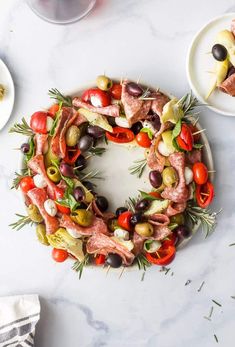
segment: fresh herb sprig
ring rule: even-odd
[[[135,198],[130,198],[129,196],[128,200],[125,201],[125,205],[128,210],[134,212],[135,212],[135,207],[139,199],[139,196]]]
[[[9,226],[13,229],[18,230],[22,229],[25,225],[29,225],[27,224],[33,225],[34,223],[30,218],[29,216],[25,216],[20,214],[16,214],[17,218],[18,217],[20,218],[15,222],[10,224]]]
[[[147,165],[147,159],[144,158],[144,159],[135,160],[133,165],[128,169],[131,175],[137,175],[138,178],[142,178],[141,177]]]
[[[201,106],[198,102],[197,98],[192,94],[192,90],[190,93],[188,93],[184,96],[178,101],[178,104],[180,104],[185,116],[192,113],[192,112],[197,106]]]
[[[101,176],[100,175],[100,171],[98,170],[93,170],[87,173],[79,173],[79,177],[80,181],[90,180],[95,179],[101,179],[102,181],[103,177]]]
[[[9,133],[16,133],[21,134],[27,136],[32,136],[34,135],[32,130],[28,124],[24,117],[22,119],[22,123],[14,123],[14,125],[9,129]]]
[[[74,264],[72,268],[72,269],[78,273],[79,277],[80,280],[85,266],[87,266],[89,264],[90,258],[89,254],[86,254],[83,260],[81,261],[77,260]]]
[[[137,256],[136,259],[136,260],[139,270],[144,270],[145,272],[147,268],[151,266],[151,265],[143,254],[141,254]]]
[[[72,98],[69,96],[64,96],[58,89],[54,88],[53,88],[48,91],[48,93],[49,97],[56,100],[58,102],[63,104],[63,106],[67,106],[71,107],[72,105]]]
[[[27,176],[31,176],[31,174],[30,169],[29,169],[26,168],[21,170],[21,173],[19,173],[15,172],[15,178],[13,179],[11,189],[18,189],[20,182],[22,179],[23,178]]]
[[[68,187],[65,191],[63,198],[58,200],[57,201],[58,204],[67,207],[69,207],[72,212],[76,210],[81,204],[78,202],[76,200],[72,194],[72,188]]]
[[[102,147],[92,147],[89,151],[88,153],[93,156],[102,156],[106,150],[106,148]]]

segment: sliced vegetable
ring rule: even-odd
[[[126,143],[130,142],[134,140],[134,135],[132,131],[128,129],[120,127],[114,127],[112,133],[108,132],[106,132],[106,138],[110,141],[117,143]]]
[[[97,88],[93,88],[86,90],[82,95],[82,99],[83,101],[91,103],[93,106],[98,107],[105,107],[110,105],[111,103],[111,99],[110,94],[105,91],[101,90]]]
[[[208,170],[204,163],[200,162],[198,162],[194,164],[192,170],[193,168],[193,178],[196,183],[200,185],[202,185],[206,183],[208,179]]]
[[[144,214],[146,216],[150,216],[157,213],[160,213],[168,207],[169,201],[167,200],[155,200],[153,201],[152,201],[149,208]]]
[[[137,142],[139,146],[146,148],[149,148],[151,145],[151,141],[148,135],[148,133],[144,132],[141,131],[144,129],[140,129],[142,130],[136,135],[136,142]]]
[[[144,250],[149,253],[154,253],[161,247],[161,243],[160,241],[152,240],[148,239],[150,240],[146,240],[144,244]]]
[[[59,104],[55,104],[51,106],[48,111],[50,114],[52,118],[54,118],[56,114],[59,110],[60,108]]]
[[[53,248],[52,253],[52,258],[57,262],[63,262],[67,259],[69,255],[67,251],[66,250]]]
[[[105,262],[105,255],[101,254],[99,254],[95,256],[95,264],[98,265],[103,265]]]
[[[47,175],[52,182],[57,183],[61,180],[61,176],[59,171],[57,167],[53,166],[49,166],[51,167],[48,167],[46,173],[47,171]]]
[[[44,224],[38,224],[36,227],[36,234],[39,242],[44,245],[47,246],[49,246],[49,243],[47,239],[46,232],[46,228]]]
[[[181,104],[176,98],[172,98],[169,102],[164,105],[161,118],[161,121],[164,123],[168,121],[169,121],[174,124],[176,124],[184,115],[183,108],[182,110]]]
[[[150,263],[161,266],[165,266],[172,262],[175,257],[176,252],[176,248],[174,246],[170,245],[165,245],[163,244],[161,248],[160,248],[154,253],[150,253],[146,252],[145,256]]]
[[[180,133],[177,137],[176,140],[179,147],[183,150],[187,151],[191,151],[193,147],[193,136],[190,128],[187,124],[183,123],[181,127],[181,129]]]
[[[101,128],[107,131],[112,132],[112,127],[108,122],[106,117],[100,114],[87,110],[83,108],[78,109],[78,113],[82,115],[87,119],[90,124],[99,126]]]
[[[76,161],[80,155],[81,153],[80,149],[76,148],[78,147],[71,148],[73,147],[68,148],[67,146],[66,150],[66,154],[63,160],[64,160],[64,162],[70,165],[73,165]]]
[[[208,181],[205,184],[201,185],[196,185],[196,197],[197,203],[201,208],[205,208],[209,206],[209,205],[212,201],[214,197],[214,187],[212,183]]]
[[[36,133],[38,133],[45,134],[49,132],[52,126],[53,122],[53,118],[51,118],[50,113],[41,111],[37,111],[39,112],[35,112],[31,117],[30,122],[30,126],[32,130]]]
[[[126,211],[122,213],[118,216],[118,225],[126,230],[131,231],[131,226],[130,221],[132,214],[130,211]]]
[[[20,180],[20,181],[19,185],[23,193],[26,194],[28,193],[28,191],[36,187],[35,186],[35,185],[32,177],[30,176],[26,176],[24,177]]]

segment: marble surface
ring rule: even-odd
[[[16,121],[49,104],[47,89],[54,86],[64,91],[74,90],[104,71],[111,76],[127,75],[135,80],[141,74],[143,80],[179,96],[189,91],[185,70],[185,60],[187,49],[194,34],[202,25],[213,17],[235,9],[234,0],[209,0],[205,1],[167,0],[98,0],[95,10],[81,22],[66,26],[58,26],[47,23],[36,17],[22,0],[0,0],[0,56],[7,64],[15,81],[16,97],[14,111],[10,120],[0,135],[0,216],[1,220],[0,241],[0,295],[27,293],[39,293],[42,307],[41,318],[37,331],[36,347],[94,347],[107,346],[166,347],[199,346],[208,347],[216,345],[214,334],[218,337],[220,347],[230,347],[234,345],[235,335],[234,324],[235,300],[231,298],[235,293],[235,247],[228,246],[235,241],[234,227],[235,221],[234,205],[235,167],[235,119],[222,117],[206,109],[202,110],[201,123],[207,130],[207,134],[213,150],[216,170],[216,197],[213,209],[223,208],[216,232],[206,240],[200,231],[186,248],[178,253],[169,273],[165,275],[156,267],[152,267],[141,282],[142,273],[137,271],[124,272],[120,280],[116,271],[111,272],[107,275],[101,270],[87,269],[80,282],[68,263],[60,265],[53,262],[47,249],[36,242],[35,236],[31,228],[20,231],[12,231],[8,226],[14,219],[14,212],[25,213],[20,194],[10,190],[12,177],[19,165],[18,152],[14,150],[23,140],[18,136],[8,134],[8,128]],[[213,304],[214,311],[210,322],[202,317],[208,314]],[[221,303],[221,307],[213,303],[212,298]],[[205,280],[202,290],[198,292],[199,285]],[[191,284],[184,285],[190,278]]]

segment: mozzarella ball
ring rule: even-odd
[[[42,175],[38,174],[36,174],[33,178],[34,183],[37,188],[45,188],[47,185],[46,181]]]
[[[54,121],[52,117],[48,116],[47,117],[46,124],[46,128],[47,132],[51,132],[50,131],[52,128]]]
[[[51,199],[47,199],[44,203],[44,207],[46,211],[48,214],[49,215],[53,217],[55,216],[57,212],[57,208],[55,202]]]
[[[115,117],[115,121],[118,126],[125,128],[129,128],[132,126],[130,126],[128,121],[126,117]]]
[[[118,228],[114,230],[114,236],[124,240],[129,240],[129,232],[123,229],[119,228]]]
[[[159,153],[163,155],[164,156],[168,157],[170,154],[174,153],[174,150],[169,149],[169,147],[167,147],[163,141],[160,141],[158,145],[158,149]]]
[[[193,180],[193,172],[189,167],[185,167],[185,171],[184,173],[186,184],[187,185],[189,185]]]

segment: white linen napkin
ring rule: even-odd
[[[40,317],[40,304],[39,300],[38,295],[21,295],[17,296],[0,297],[0,347],[25,347],[34,346],[34,340],[35,328],[38,321]]]

